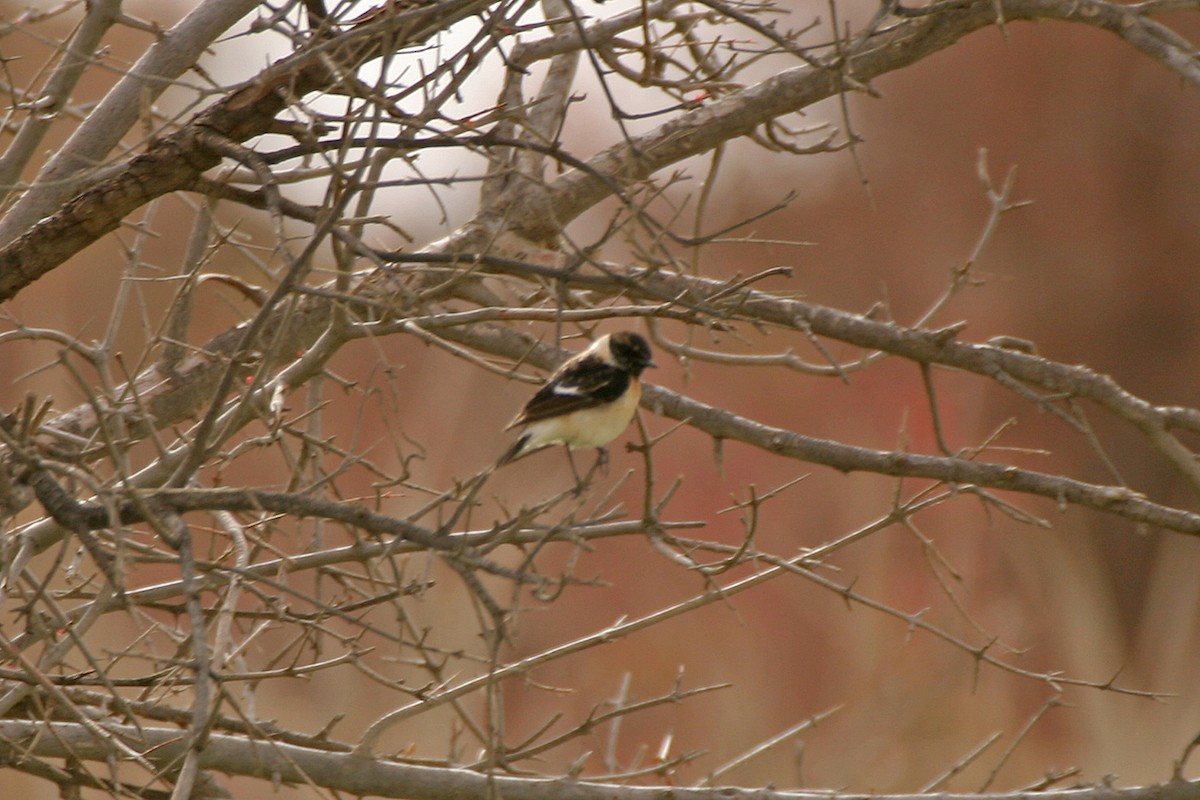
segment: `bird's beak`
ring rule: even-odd
[[[651,368],[658,368],[658,366],[655,362],[651,361],[646,362],[646,367]]]

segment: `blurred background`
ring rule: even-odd
[[[983,629],[1001,638],[993,653],[1022,668],[1161,693],[1161,701],[1071,688],[1017,741],[1028,722],[1057,694],[1047,683],[977,665],[967,653],[798,578],[783,578],[596,651],[550,664],[504,690],[509,737],[520,740],[558,711],[578,722],[597,703],[617,695],[627,673],[630,699],[670,692],[681,672],[686,687],[729,682],[730,688],[627,718],[615,741],[625,764],[705,751],[670,780],[689,785],[749,747],[817,713],[840,707],[817,728],[722,776],[721,783],[889,792],[918,791],[995,732],[1001,738],[946,787],[1012,789],[1075,767],[1088,782],[1114,775],[1120,785],[1165,781],[1200,724],[1200,541],[1029,498],[1008,498],[1054,527],[1023,526],[963,498],[914,520],[961,578],[952,591]],[[1200,96],[1170,73],[1104,32],[1070,25],[1014,23],[977,32],[950,49],[873,84],[879,97],[849,97],[849,120],[835,101],[809,109],[798,125],[826,123],[862,137],[856,149],[805,157],[766,153],[742,141],[727,148],[704,223],[711,230],[759,213],[794,190],[795,202],[737,234],[803,246],[751,242],[713,246],[701,258],[704,274],[722,278],[787,264],[795,273],[765,286],[855,312],[883,303],[899,323],[911,322],[937,297],[974,247],[990,211],[976,168],[981,148],[997,185],[1015,168],[1015,197],[1033,204],[1005,216],[974,270],[983,283],[962,293],[933,323],[969,322],[961,338],[1021,337],[1050,359],[1091,366],[1152,403],[1196,406],[1200,335]],[[334,369],[369,381],[380,346],[407,389],[362,404],[374,413],[326,419],[327,434],[375,444],[370,457],[392,465],[408,455],[417,481],[435,487],[472,473],[505,446],[501,430],[531,391],[403,337],[349,348]],[[893,480],[814,469],[727,442],[719,466],[710,440],[684,426],[654,449],[660,487],[684,477],[666,518],[710,520],[704,536],[735,545],[744,533],[739,513],[716,512],[805,474],[807,478],[763,506],[756,545],[784,556],[833,540],[887,513],[897,488]],[[917,367],[891,358],[842,382],[780,371],[676,364],[665,356],[649,380],[756,420],[859,446],[936,452],[928,402]],[[608,581],[607,588],[582,588],[519,617],[510,660],[690,597],[706,588],[701,578],[656,554],[641,536],[599,542],[576,570]],[[1100,483],[1116,482],[1077,432],[1013,394],[972,376],[935,370],[943,429],[951,449],[978,445],[1009,421],[991,458]],[[932,607],[929,618],[978,647],[988,641],[954,615],[918,536],[894,526],[837,554],[831,578],[909,613]],[[17,321],[92,338],[102,335],[125,257],[111,236],[22,293],[3,310]],[[317,678],[258,710],[314,732],[334,713],[348,714],[336,734],[351,741],[380,710],[374,686]],[[1156,501],[1195,509],[1196,500],[1163,460],[1094,409],[1085,410],[1124,481]],[[54,358],[47,347],[8,346],[0,370],[0,407],[12,409],[31,388],[70,408],[84,396],[56,370],[28,376]],[[430,203],[411,202],[390,211],[419,247],[468,217],[476,198],[468,185],[443,192],[446,216]],[[143,260],[175,271],[191,224],[186,199],[168,197],[155,212]],[[0,39],[12,83],[35,73],[72,18],[70,14]],[[495,494],[529,498],[565,484],[561,452],[534,455],[496,477]],[[471,643],[478,625],[468,605],[449,593],[414,601],[413,615],[436,629]],[[602,102],[575,111],[563,141],[584,157],[616,140]],[[246,78],[273,57],[230,37],[209,64],[218,81]],[[192,341],[201,342],[250,313],[243,301],[215,287]],[[617,497],[637,514],[642,460],[620,445],[638,437],[634,429],[612,447],[611,478],[636,471]],[[737,352],[779,352],[792,345],[819,360],[801,339],[754,334],[701,345]],[[127,3],[128,12],[169,26],[188,4]],[[135,61],[150,35],[123,27],[110,38],[113,51]],[[419,725],[396,732],[395,747],[437,758]],[[549,760],[549,770],[608,742],[606,730]],[[601,210],[571,228],[581,241],[596,236],[608,219]],[[826,4],[796,3],[794,28],[829,13]],[[838,2],[840,19],[862,23],[874,6]],[[1164,19],[1197,41],[1200,18]],[[243,227],[270,243],[270,227],[248,214]],[[671,422],[642,413],[648,432],[661,435]],[[106,87],[94,75],[78,94],[99,97]],[[153,319],[156,288],[146,286],[143,313]],[[681,203],[699,188],[696,179],[670,195]],[[422,499],[396,495],[395,514]],[[10,20],[28,4],[0,3]],[[834,355],[851,359],[857,351],[830,343]],[[615,242],[602,257],[629,258]],[[139,327],[132,325],[128,347],[137,352]],[[242,213],[223,205],[226,223]]]

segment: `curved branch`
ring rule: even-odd
[[[951,45],[968,34],[996,23],[998,12],[1004,21],[1047,19],[1086,24],[1112,32],[1148,56],[1180,74],[1187,81],[1200,87],[1200,62],[1195,48],[1164,26],[1121,5],[1100,0],[979,0],[950,6],[924,16],[912,18],[840,49],[816,66],[801,66],[782,72],[752,86],[678,116],[651,131],[606,149],[589,160],[587,170],[571,170],[549,185],[543,193],[513,192],[503,212],[510,229],[533,241],[547,241],[571,221],[609,195],[608,183],[615,179],[623,183],[643,180],[666,167],[707,151],[721,143],[748,134],[761,125],[909,65]]]

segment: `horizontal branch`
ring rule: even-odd
[[[215,590],[238,577],[253,580],[274,578],[352,563],[360,563],[430,548],[418,541],[418,537],[389,537],[358,541],[352,544],[268,559],[239,568],[229,564],[198,561],[197,566],[201,573],[193,583],[196,589]],[[447,534],[444,538],[448,546],[455,551],[493,544],[498,540],[517,545],[541,544],[559,540],[577,542],[646,534],[642,519],[601,522],[581,522],[559,526],[528,526],[498,531],[496,527]],[[67,620],[74,621],[127,604],[135,606],[159,603],[182,596],[188,588],[186,580],[175,579],[137,588],[128,588],[122,599],[110,594],[78,605],[67,612]],[[325,506],[335,513],[328,518],[344,522],[351,518],[361,518],[364,510],[353,504],[324,500]],[[55,543],[62,530],[46,526],[42,537],[27,544],[36,553]],[[704,522],[658,520],[654,526],[666,531],[677,531],[704,527]],[[40,633],[24,633],[14,637],[15,646],[23,650],[44,635]],[[407,529],[412,523],[367,511],[367,515],[387,521],[384,527]],[[219,508],[220,504],[191,501],[192,508]],[[424,532],[423,538],[434,535],[429,529],[417,528]],[[172,490],[180,494],[195,490]]]
[[[1046,497],[1060,503],[1067,503],[1108,513],[1139,522],[1190,535],[1200,535],[1200,514],[1148,501],[1144,496],[1126,487],[1098,485],[1008,465],[959,458],[870,449],[803,435],[752,420],[661,387],[646,383],[641,405],[653,412],[679,420],[717,439],[740,441],[779,455],[826,466],[845,472],[866,471],[885,475],[934,479],[953,485],[968,484]],[[537,343],[532,338],[512,330],[487,326],[476,326],[469,329],[450,328],[439,331],[439,335],[484,351],[551,369],[568,354],[558,348]],[[861,320],[875,326],[908,330],[897,326]]]
[[[604,265],[614,277],[608,287],[614,293],[627,292],[630,285],[640,286],[652,297],[704,298],[720,294],[725,296],[723,308],[737,309],[737,316],[804,331],[863,348],[884,351],[919,363],[938,364],[993,378],[1001,373],[1049,392],[1090,400],[1145,432],[1174,426],[1200,433],[1200,418],[1182,413],[1176,408],[1156,406],[1123,389],[1114,379],[1084,366],[1060,363],[1022,350],[995,345],[965,342],[959,339],[960,328],[934,329],[911,328],[894,322],[873,320],[862,315],[752,289],[743,289],[729,296],[726,282],[700,277],[608,264]],[[588,288],[596,290],[595,281]]]
[[[786,791],[721,787],[637,786],[597,783],[569,778],[541,779],[400,763],[260,739],[213,733],[198,754],[201,769],[285,784],[316,784],[333,791],[410,800],[481,800],[498,795],[508,800],[831,800],[1058,800],[1200,800],[1200,782],[1174,780],[1163,784],[1125,789],[1105,786],[1024,792],[977,794],[858,794],[836,791]],[[101,738],[77,723],[12,720],[0,722],[0,750],[5,756],[20,755],[110,763],[122,758],[117,742],[141,751],[148,761],[165,769],[179,765],[188,751],[187,740],[177,728],[157,728],[103,723],[109,736]]]
[[[1194,493],[1200,496],[1200,465],[1194,453],[1172,434],[1173,429],[1200,433],[1200,412],[1193,408],[1155,405],[1127,391],[1111,377],[1081,365],[1064,364],[1016,348],[960,341],[961,326],[938,329],[916,328],[748,288],[730,289],[730,282],[660,270],[609,263],[599,263],[600,275],[567,267],[567,256],[543,250],[534,256],[546,264],[530,264],[480,256],[481,263],[490,271],[584,286],[591,292],[656,301],[669,306],[674,302],[717,319],[733,318],[769,324],[905,358],[919,364],[944,366],[977,374],[1009,387],[1016,382],[1039,388],[1050,397],[1087,399],[1135,428],[1185,479]],[[470,261],[469,254],[458,254],[457,258]]]
[[[747,289],[729,293],[727,283],[696,277],[609,265],[607,276],[528,265],[542,278],[560,275],[569,285],[578,282],[594,292],[640,292],[646,299],[685,298],[696,307],[704,307],[709,297],[720,297],[721,303],[710,310],[718,318],[735,308],[737,318],[761,321],[900,356],[921,364],[936,364],[968,371],[1002,382],[1007,377],[1054,394],[1089,399],[1137,428],[1187,476],[1197,468],[1191,453],[1166,431],[1168,424],[1193,427],[1186,409],[1156,406],[1129,393],[1109,377],[1082,366],[1063,364],[1016,350],[957,340],[957,332],[915,329],[827,307]],[[811,437],[762,424],[659,387],[650,387],[642,401],[648,408],[688,423],[716,438],[743,441],[768,451],[845,471],[866,471],[895,476],[921,477],[1032,494],[1109,513],[1178,532],[1200,535],[1200,514],[1154,503],[1126,487],[1097,485],[1006,465],[957,458],[875,450]],[[235,340],[227,331],[192,357],[196,369],[178,368],[173,381],[147,379],[138,397],[154,409],[154,426],[165,427],[188,417],[203,403],[211,401],[210,388],[224,362],[225,342]],[[470,329],[424,318],[426,328],[444,337],[494,354],[552,369],[568,354],[515,331],[480,325],[469,315]],[[284,350],[304,349],[303,339],[321,330],[335,303],[331,299],[307,296],[288,326]],[[95,423],[93,406],[87,404],[47,424],[51,428],[68,425],[72,435],[85,436]],[[492,271],[524,274],[522,262],[482,257]],[[45,531],[46,541],[57,541],[58,532]],[[134,420],[127,420],[128,430],[139,430]]]

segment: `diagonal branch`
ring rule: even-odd
[[[973,2],[940,4],[945,9],[897,24],[840,50],[842,60],[818,59],[822,66],[801,66],[781,72],[757,84],[679,116],[646,133],[610,147],[589,160],[587,170],[570,170],[540,193],[512,192],[503,211],[512,230],[533,241],[548,241],[565,225],[610,194],[608,183],[615,179],[623,183],[644,180],[665,167],[708,151],[723,142],[749,134],[760,125],[907,66],[952,45],[968,34],[996,23],[998,9],[1006,21],[1047,19],[1091,25],[1112,32],[1151,58],[1172,69],[1193,85],[1200,86],[1200,61],[1194,47],[1158,23],[1119,4],[1096,0],[977,0]]]
[[[83,121],[60,150],[40,172],[32,187],[0,221],[0,243],[8,244],[41,218],[52,215],[77,188],[79,175],[101,163],[134,124],[145,105],[158,97],[174,80],[191,68],[216,38],[259,5],[258,0],[209,0],[198,5],[170,30],[164,33]],[[76,67],[58,71],[45,90],[53,102],[64,104],[74,82],[70,73],[81,66],[99,50],[99,37],[119,12],[120,3],[88,3],[88,14],[70,53],[65,57],[64,68],[77,58]],[[0,183],[9,183],[24,165],[19,155],[26,147],[24,137],[40,141],[39,128],[44,128],[53,118],[48,115],[39,120],[33,117],[1,161]]]
[[[203,111],[177,131],[153,142],[144,152],[71,198],[60,210],[38,221],[0,250],[0,302],[6,300],[118,226],[130,213],[159,196],[191,187],[203,172],[220,164],[223,154],[211,144],[214,131],[222,139],[240,143],[270,131],[278,113],[296,98],[335,86],[342,75],[383,54],[380,44],[386,42],[391,53],[421,42],[444,28],[487,7],[487,0],[448,0],[429,6],[421,6],[364,22],[350,32],[280,60]]]

